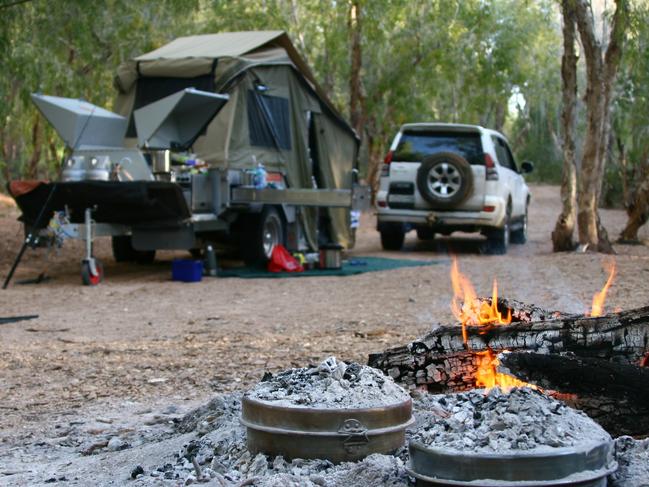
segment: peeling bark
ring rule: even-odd
[[[591,250],[609,253],[613,250],[607,235],[599,219],[598,206],[606,161],[607,147],[610,131],[610,114],[613,95],[613,89],[621,57],[624,32],[628,19],[628,9],[627,0],[616,0],[616,9],[614,14],[610,42],[605,52],[595,35],[590,1],[584,0],[577,0],[571,3],[574,7],[577,25],[585,56],[587,72],[587,85],[585,99],[587,110],[586,136],[578,181],[577,216],[579,242]]]
[[[577,193],[577,179],[575,155],[575,115],[577,99],[577,63],[578,59],[575,48],[576,38],[575,13],[569,0],[564,0],[562,4],[564,53],[562,59],[562,114],[561,118],[563,135],[563,169],[561,191],[562,211],[557,220],[552,236],[553,248],[554,252],[574,250],[575,246],[573,238],[575,223],[575,208]]]
[[[622,231],[619,238],[619,243],[639,243],[638,236],[638,231],[640,227],[649,221],[649,174],[645,174],[642,182],[636,191],[632,202],[627,209],[629,218],[625,227]]]

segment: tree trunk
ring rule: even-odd
[[[445,392],[475,388],[475,373],[479,359],[478,352],[490,349],[497,353],[504,350],[517,351],[523,350],[544,353],[572,352],[579,356],[639,365],[645,357],[649,348],[649,306],[599,317],[559,314],[512,301],[498,299],[498,306],[501,312],[512,309],[512,324],[496,326],[489,329],[482,327],[468,327],[468,348],[464,342],[460,324],[441,326],[415,342],[380,353],[369,355],[369,365],[382,370],[396,380],[413,387],[421,386],[432,392]]]
[[[618,239],[618,243],[627,244],[639,244],[638,231],[649,219],[649,148],[642,153],[640,163],[634,169],[633,175],[632,179],[638,182],[636,187],[631,190],[627,190],[628,194],[625,203],[628,218],[626,226],[622,231]]]
[[[577,99],[577,55],[575,49],[576,36],[574,8],[569,0],[562,0],[564,53],[562,59],[562,102],[563,160],[563,168],[561,192],[562,206],[562,211],[557,220],[552,236],[553,248],[554,252],[574,250],[573,236],[575,223],[575,210],[577,187],[577,180],[575,154],[575,115]]]
[[[587,126],[578,187],[578,211],[577,218],[580,244],[591,250],[610,253],[613,249],[599,220],[598,207],[606,160],[607,145],[610,131],[610,109],[613,97],[612,91],[621,57],[624,32],[627,21],[627,0],[616,0],[616,9],[614,15],[610,42],[604,55],[603,49],[595,35],[590,1],[585,0],[576,0],[573,4],[578,28],[586,60],[587,74],[587,88],[585,97],[587,110]]]
[[[649,368],[589,358],[574,358],[558,355],[548,355],[533,353],[507,353],[500,356],[501,365],[498,370],[545,389],[565,394],[562,398],[572,406],[583,411],[596,421],[614,437],[625,435],[649,435]]]
[[[619,243],[638,243],[638,229],[649,220],[649,173],[644,177],[642,182],[635,192],[633,200],[627,210],[629,218],[625,227],[622,231],[619,238]]]
[[[40,124],[41,117],[39,113],[35,115],[35,120],[32,127],[32,146],[33,150],[32,155],[28,163],[26,174],[27,179],[36,179],[38,171],[38,164],[41,158],[42,140]]]
[[[364,112],[364,105],[361,76],[362,64],[361,38],[362,34],[362,17],[360,4],[360,0],[351,0],[349,14],[349,30],[351,49],[350,90],[350,117],[351,125],[357,133],[359,137],[363,138]]]

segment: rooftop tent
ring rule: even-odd
[[[359,142],[355,133],[333,106],[286,34],[280,30],[254,32],[235,32],[181,37],[155,50],[123,63],[118,69],[114,82],[119,92],[113,109],[130,120],[127,137],[136,137],[133,111],[187,88],[228,95],[229,99],[193,144],[193,150],[211,165],[231,169],[251,169],[254,160],[263,161],[268,171],[282,172],[291,188],[311,188],[348,189],[352,187],[352,172],[356,164]],[[333,239],[346,246],[352,245],[349,229],[349,213],[344,209],[327,209],[328,230]],[[312,248],[317,248],[315,212],[307,209],[305,224],[306,234]]]

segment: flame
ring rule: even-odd
[[[451,309],[455,317],[459,320],[462,325],[463,342],[467,345],[468,337],[467,326],[472,325],[483,326],[489,328],[493,325],[506,325],[511,323],[511,310],[508,310],[507,316],[503,317],[497,306],[497,299],[498,295],[496,278],[493,282],[491,303],[485,300],[480,300],[477,296],[475,291],[469,279],[459,271],[457,259],[453,258],[451,270],[451,278],[454,294],[451,304]]]
[[[491,349],[487,349],[484,351],[476,353],[477,357],[476,386],[488,389],[498,387],[503,390],[507,391],[515,387],[528,387],[536,389],[534,385],[527,383],[509,375],[497,372],[497,368],[500,364],[500,361]]]
[[[507,315],[503,317],[497,306],[498,298],[498,291],[496,278],[493,282],[491,302],[479,299],[469,279],[459,271],[457,259],[453,257],[451,269],[451,278],[454,294],[451,303],[451,309],[454,315],[461,323],[463,340],[468,349],[468,331],[467,326],[475,326],[484,327],[481,331],[486,331],[493,326],[510,324],[512,322],[511,309],[507,310]],[[490,348],[475,354],[477,358],[476,364],[477,368],[475,375],[476,381],[476,386],[488,389],[498,387],[505,391],[515,387],[537,387],[519,380],[512,376],[497,372],[497,368],[500,363],[496,355]]]
[[[616,267],[615,260],[609,260],[604,262],[604,268],[609,272],[609,276],[604,286],[600,292],[594,294],[592,302],[591,310],[589,315],[592,317],[602,316],[607,293],[612,283],[616,273]]]

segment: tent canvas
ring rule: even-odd
[[[356,167],[359,142],[355,133],[328,99],[286,34],[280,31],[237,32],[181,37],[160,48],[123,63],[119,68],[115,80],[118,93],[114,109],[132,121],[127,136],[135,136],[132,120],[133,111],[185,88],[189,88],[228,95],[229,100],[195,141],[193,148],[197,155],[213,166],[230,169],[247,169],[253,167],[254,160],[263,162],[268,171],[282,173],[289,187],[304,188],[352,189],[352,170]],[[350,247],[353,241],[349,228],[349,212],[344,209],[327,209],[325,213],[328,221],[327,230],[333,240]],[[306,237],[312,248],[318,248],[316,211],[305,209],[302,213]]]

